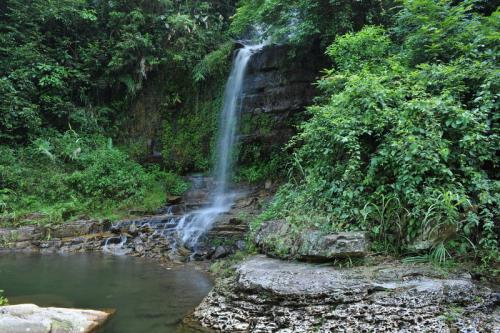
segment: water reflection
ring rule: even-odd
[[[0,257],[0,289],[5,289],[5,294],[13,304],[30,302],[42,306],[74,307],[98,309],[113,308],[117,311],[115,315],[100,332],[107,333],[147,332],[152,333],[159,332],[166,333],[179,331],[179,324],[183,317],[197,305],[213,286],[210,280],[204,273],[188,267],[179,267],[168,270],[156,264],[139,258],[110,256],[95,254],[70,255],[66,256],[49,255],[3,254]],[[187,332],[184,328],[181,332]]]

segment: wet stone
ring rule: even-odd
[[[225,257],[229,255],[231,252],[223,246],[217,246],[212,256],[212,259],[220,259]]]
[[[27,332],[38,333],[72,333],[76,332],[87,333],[93,332],[107,320],[110,314],[102,311],[73,309],[59,308],[50,307],[46,308],[39,307],[33,304],[20,304],[0,307],[0,332],[17,333],[23,333]]]
[[[442,333],[457,332],[499,332],[500,320],[497,295],[488,287],[476,284],[469,275],[460,273],[439,274],[432,266],[394,263],[362,267],[340,268],[308,263],[288,262],[255,255],[241,263],[232,277],[220,279],[214,289],[195,310],[193,317],[206,327],[225,332],[243,331],[248,332],[394,332],[409,333],[432,332]],[[453,309],[460,308],[461,316],[452,316]]]

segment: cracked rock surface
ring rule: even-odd
[[[500,332],[499,295],[487,287],[477,285],[467,273],[441,273],[431,266],[391,263],[349,268],[339,268],[323,265],[282,261],[261,256],[254,256],[241,263],[232,277],[220,280],[214,289],[195,310],[193,317],[206,327],[225,332],[427,332]]]

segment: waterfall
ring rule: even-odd
[[[226,84],[223,106],[220,119],[219,136],[217,150],[217,162],[215,171],[216,189],[215,194],[216,200],[221,200],[224,195],[227,191],[227,184],[231,173],[233,161],[232,154],[235,142],[238,116],[242,106],[240,102],[242,86],[246,68],[249,60],[252,54],[253,48],[247,46],[240,49],[236,55],[231,73]]]
[[[252,55],[266,44],[258,45],[247,45],[237,51],[225,89],[223,106],[220,115],[219,134],[216,155],[216,165],[214,171],[214,187],[210,192],[210,200],[204,207],[191,211],[180,216],[173,212],[173,206],[167,208],[165,215],[160,215],[137,220],[123,221],[112,227],[115,233],[120,233],[107,238],[104,244],[103,252],[118,255],[127,254],[134,249],[140,253],[144,253],[144,247],[143,242],[151,241],[159,245],[157,238],[164,238],[172,247],[175,254],[179,242],[185,247],[196,251],[199,239],[211,228],[219,216],[230,210],[237,196],[236,192],[230,191],[229,186],[234,162],[233,157],[233,151],[236,143],[239,114],[242,107],[241,101],[243,84],[248,63]],[[127,242],[127,236],[133,233],[132,229],[148,235],[146,240],[141,239],[136,245],[136,237],[132,242]],[[201,185],[199,180],[195,177],[192,184],[194,189]],[[142,248],[142,252],[136,248]]]
[[[185,246],[193,248],[197,243],[199,238],[212,227],[218,216],[230,210],[234,200],[235,194],[229,191],[228,185],[232,175],[232,171],[234,162],[233,157],[233,152],[236,141],[238,120],[242,106],[241,101],[243,84],[248,63],[253,53],[261,49],[263,44],[257,45],[247,45],[238,50],[233,62],[232,69],[226,84],[223,105],[220,115],[219,135],[218,139],[215,171],[214,175],[215,187],[212,194],[212,198],[208,206],[185,215],[181,219],[177,227],[177,231],[180,238]]]

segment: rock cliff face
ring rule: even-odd
[[[324,63],[323,57],[313,54],[321,52],[312,48],[300,54],[292,54],[293,50],[288,45],[270,45],[265,47],[260,51],[252,56],[248,65],[244,87],[242,104],[244,113],[271,113],[278,118],[286,118],[294,113],[302,111],[306,105],[310,104],[315,94],[315,89],[311,84],[316,78],[320,69]]]
[[[260,160],[270,155],[273,150],[283,145],[294,133],[294,126],[304,115],[305,107],[311,104],[316,92],[312,83],[318,78],[321,69],[327,66],[326,58],[318,47],[314,46],[298,51],[286,45],[268,45],[252,56],[249,63],[243,90],[241,127],[240,132],[244,150],[240,154],[243,163],[251,162],[252,158],[246,148],[251,145],[261,151]],[[165,115],[177,114],[179,110],[167,110],[169,92],[164,83],[166,74],[161,72],[151,74],[144,83],[144,87],[131,106],[123,126],[123,143],[136,146],[151,161],[161,161],[163,121],[171,122],[173,134],[180,130],[185,131],[186,121],[175,118],[198,112],[187,107],[174,118],[165,119]],[[205,99],[214,100],[213,94],[201,94],[198,101],[191,106],[203,104]],[[209,156],[209,147],[205,144],[211,140],[205,138],[198,150]],[[211,109],[210,112],[219,113],[219,109]],[[175,155],[163,158],[176,159]],[[203,91],[211,90],[204,86]],[[200,130],[193,127],[191,130]],[[210,126],[205,121],[205,126]],[[217,85],[211,81],[211,85]]]
[[[298,51],[286,45],[268,45],[252,56],[249,63],[243,90],[241,127],[240,131],[242,144],[242,151],[240,155],[240,160],[243,164],[252,162],[253,157],[249,151],[259,151],[259,156],[261,160],[286,143],[294,133],[294,127],[304,116],[305,107],[312,103],[313,98],[316,94],[316,90],[313,84],[319,75],[320,70],[326,66],[326,59],[318,47],[314,46]]]
[[[122,128],[121,142],[126,145],[133,145],[140,153],[142,158],[152,162],[157,162],[161,160],[161,143],[163,116],[168,99],[169,94],[167,87],[162,83],[166,81],[165,74],[161,70],[156,73],[152,73],[144,82],[144,87],[132,103],[126,116],[123,120]]]
[[[440,273],[433,267],[422,265],[405,265],[395,262],[385,262],[377,265],[347,268],[338,268],[330,266],[288,262],[268,258],[256,255],[240,264],[233,277],[220,281],[192,315],[204,326],[223,332],[278,332],[282,333],[317,332],[447,332],[498,332],[500,328],[498,296],[488,288],[476,285],[467,273]]]

